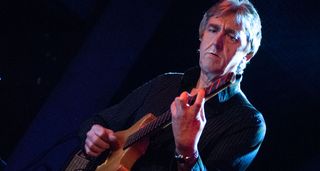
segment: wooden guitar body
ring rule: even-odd
[[[148,146],[149,142],[149,138],[147,137],[144,138],[138,142],[129,147],[125,149],[124,150],[124,145],[130,135],[136,132],[143,127],[148,123],[152,121],[156,118],[153,114],[149,113],[142,118],[132,126],[129,129],[121,131],[114,133],[117,138],[119,143],[117,148],[113,150],[105,161],[105,162],[98,166],[96,170],[97,171],[129,171],[133,165],[145,152]]]

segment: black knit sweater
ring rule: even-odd
[[[215,97],[205,103],[205,113],[207,121],[199,142],[198,146],[200,157],[192,170],[245,170],[255,157],[264,138],[266,129],[265,122],[261,113],[256,110],[250,103],[240,89],[241,75],[235,83],[225,90],[221,92]],[[196,84],[199,73],[199,68],[195,68],[188,70],[185,74],[179,73],[169,73],[161,75],[146,83],[132,92],[118,104],[103,111],[87,121],[80,133],[80,137],[84,140],[87,132],[93,124],[97,123],[115,131],[123,130],[128,128],[146,114],[151,113],[158,116],[167,111],[174,98],[179,95],[182,91],[190,91]],[[136,162],[132,170],[161,170],[165,171],[170,170],[176,170],[176,163],[173,158],[175,147],[171,126],[161,130],[151,137],[147,152]]]

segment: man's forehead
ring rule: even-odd
[[[241,19],[240,21],[238,16],[237,18],[234,14],[228,14],[230,15],[218,16],[213,16],[209,18],[208,22],[208,26],[211,25],[223,27],[225,27],[225,29],[230,29],[238,32],[243,31],[244,31],[243,22]]]

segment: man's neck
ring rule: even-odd
[[[205,74],[205,73],[201,71],[200,74],[199,78],[197,82],[196,88],[205,88],[209,87],[216,78],[220,77],[221,76],[214,75],[210,74],[212,75]]]

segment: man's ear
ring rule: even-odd
[[[199,41],[201,42],[202,41],[203,33],[199,35]]]

